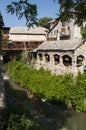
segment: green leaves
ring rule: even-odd
[[[81,34],[84,40],[86,37],[86,26],[84,27],[82,27],[81,32]]]
[[[58,2],[60,5],[59,14],[60,12],[59,17],[59,19],[62,21],[68,21],[71,19],[69,18],[74,18],[75,19],[75,23],[79,25],[82,25],[85,20],[86,22],[86,0],[58,0]]]
[[[86,74],[83,74],[79,73],[77,77],[76,76],[75,80],[71,74],[64,75],[60,75],[56,76],[57,75],[51,75],[51,72],[42,68],[41,68],[38,70],[37,70],[33,68],[29,69],[27,65],[21,62],[17,62],[19,61],[12,63],[14,62],[9,63],[9,68],[8,66],[10,76],[18,83],[23,87],[28,89],[30,90],[35,94],[41,98],[43,98],[47,100],[48,101],[55,102],[59,102],[66,105],[66,107],[71,100],[71,102],[74,108],[82,111],[86,111],[86,108],[84,104],[84,100],[86,100]]]
[[[50,29],[50,26],[49,21],[53,19],[49,17],[44,17],[39,19],[38,20],[37,25],[40,26],[44,27],[48,29]]]
[[[20,115],[10,114],[10,117],[8,121],[8,126],[7,130],[40,130],[41,129],[38,124],[37,124],[33,121],[32,121],[29,119],[24,115]]]
[[[0,13],[0,27],[4,26],[4,23],[3,18],[1,12]],[[1,31],[0,29],[0,33],[1,35]]]
[[[37,17],[36,19],[37,15],[37,8],[35,4],[29,4],[31,3],[26,0],[19,0],[19,2],[13,2],[7,6],[7,12],[13,14],[11,15],[16,14],[16,17],[17,15],[20,20],[22,17],[25,17],[26,21],[26,23],[28,26],[32,26],[32,25],[36,24]]]

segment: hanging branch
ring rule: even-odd
[[[26,25],[30,26],[34,26],[32,25],[36,24],[37,18],[37,8],[36,4],[29,4],[31,3],[27,0],[19,0],[19,2],[13,2],[7,6],[7,12],[13,14],[11,15],[16,14],[17,17],[18,15],[18,19],[22,19],[20,18],[25,17],[26,21]]]

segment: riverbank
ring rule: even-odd
[[[6,81],[6,93],[8,105],[8,108],[9,112],[7,112],[13,114],[15,110],[16,113],[15,116],[20,114],[21,112],[21,116],[24,112],[26,116],[27,114],[27,118],[33,121],[37,124],[39,124],[40,130],[65,130],[63,129],[72,130],[85,130],[86,126],[85,119],[86,121],[86,113],[79,112],[79,113],[74,110],[71,110],[67,109],[61,105],[58,105],[54,103],[52,105],[51,103],[46,101],[42,101],[40,97],[38,96],[33,95],[29,90],[29,89],[22,86],[21,88],[19,84],[17,84],[10,79],[8,83]],[[38,128],[36,129],[35,127],[35,130],[38,130]],[[25,70],[25,69],[26,68],[22,69]],[[20,129],[19,129],[17,130],[22,130]]]
[[[63,125],[66,120],[66,116],[64,112],[66,112],[66,109],[62,109],[64,108],[59,106],[58,107],[55,105],[48,104],[47,102],[42,102],[41,99],[40,99],[35,96],[30,96],[33,94],[31,94],[24,89],[22,89],[19,85],[15,83],[14,83],[11,79],[9,83],[7,80],[5,84],[6,94],[7,104],[9,112],[12,112],[12,109],[16,108],[14,109],[19,112],[21,108],[21,112],[23,113],[24,112],[27,116],[28,114],[28,118],[32,118],[30,119],[32,120],[38,124],[39,124],[40,128],[43,130],[60,130],[60,127],[61,129]],[[60,123],[60,118],[65,118],[65,120],[61,122]],[[26,94],[29,93],[29,96]],[[56,116],[57,114],[58,116],[57,118]],[[54,115],[55,117],[53,118]]]
[[[61,75],[52,75],[50,71],[49,70],[45,70],[42,68],[41,68],[38,70],[34,69],[33,67],[29,67],[28,65],[21,61],[16,61],[18,62],[11,62],[8,64],[9,76],[16,82],[20,84],[23,88],[27,88],[27,90],[29,90],[35,95],[50,102],[59,104],[67,106],[68,108],[72,108],[77,110],[80,111],[86,111],[86,76],[85,72],[84,74],[79,73],[75,79],[74,78],[71,74]]]
[[[39,124],[40,128],[40,130],[73,130],[85,130],[86,126],[86,122],[85,124],[86,118],[86,114],[81,112],[79,112],[79,113],[73,110],[69,110],[61,106],[55,104],[51,104],[47,102],[42,102],[42,100],[41,99],[37,97],[32,95],[29,91],[27,92],[27,90],[22,88],[17,84],[11,80],[8,82],[7,80],[5,84],[6,90],[7,103],[8,109],[8,113],[12,112],[11,113],[11,114],[14,113],[14,109],[16,112],[16,114],[22,113],[26,113],[24,114],[27,115],[28,119],[30,119],[34,121],[35,123]],[[30,96],[27,95],[27,93],[29,93]],[[37,130],[36,127],[35,130]]]

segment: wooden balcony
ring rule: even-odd
[[[30,42],[32,43],[27,42],[23,43],[24,42],[14,42],[12,43],[7,43],[9,44],[6,43],[2,44],[2,50],[32,50],[38,47],[41,43],[39,42]]]
[[[50,41],[56,41],[58,39],[55,37],[48,37],[47,40]]]

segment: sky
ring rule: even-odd
[[[57,15],[59,11],[59,6],[57,2],[54,2],[54,0],[29,0],[31,4],[36,4],[38,9],[36,10],[38,10],[38,14],[37,18],[39,19],[40,18],[47,17],[56,18],[57,17],[56,13]],[[19,1],[17,0],[0,0],[0,10],[2,14],[5,26],[7,27],[22,26],[26,26],[26,22],[25,18],[23,18],[20,20],[17,19],[19,18],[15,15],[11,15],[10,13],[7,13],[6,8],[6,6],[12,2],[13,1]]]

